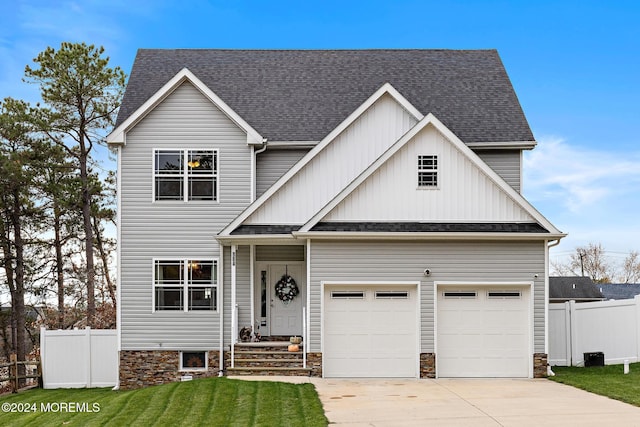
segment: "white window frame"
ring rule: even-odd
[[[184,350],[179,352],[179,371],[184,372],[200,372],[208,370],[208,351],[194,350]],[[204,357],[205,365],[204,367],[188,367],[183,365],[183,357],[184,353],[204,353]]]
[[[193,203],[195,202],[218,203],[220,198],[220,150],[216,148],[154,148],[152,155],[152,203],[177,202]],[[157,199],[156,190],[156,179],[163,176],[173,176],[179,178],[182,182],[182,197],[174,199]],[[208,200],[190,199],[189,190],[190,179],[197,176],[210,178],[215,181],[213,188],[214,196],[212,200]],[[182,156],[182,170],[178,173],[174,174],[168,173],[158,173],[156,170],[156,158],[160,152],[180,152]],[[194,174],[189,166],[190,160],[190,153],[202,151],[212,152],[214,160],[213,169],[212,173]]]
[[[175,257],[173,258],[154,258],[152,264],[152,312],[161,312],[165,313],[176,312],[184,313],[185,312],[196,312],[217,313],[219,310],[219,299],[220,263],[218,258],[197,257],[185,258]],[[156,303],[156,289],[159,287],[182,287],[182,307],[176,310],[164,309],[158,309]],[[201,287],[210,287],[215,294],[215,298],[212,294],[214,305],[214,309],[189,309],[189,292],[190,288],[203,288]],[[180,267],[182,271],[180,282],[176,284],[158,285],[158,279],[156,276],[157,266],[162,262],[167,263],[180,263]],[[212,263],[212,284],[209,286],[197,283],[193,283],[189,278],[189,267],[194,261]]]
[[[417,189],[438,189],[440,184],[439,174],[438,155],[432,154],[424,154],[418,155],[417,162]],[[434,184],[421,182],[421,174],[433,174],[435,183]],[[429,160],[431,164],[428,164]]]

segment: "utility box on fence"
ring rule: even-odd
[[[584,353],[584,367],[600,366],[604,366],[605,362],[604,361],[604,353],[602,352],[588,352]]]

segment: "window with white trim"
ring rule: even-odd
[[[438,185],[438,159],[436,155],[418,155],[418,187],[425,188],[436,188]]]
[[[155,260],[154,271],[154,310],[159,311],[171,310],[183,311],[217,310],[217,260],[194,260],[178,259],[176,260]]]
[[[170,200],[176,200],[193,201],[197,200],[218,201],[218,150],[154,150],[154,197],[155,201]]]
[[[208,366],[208,359],[206,351],[181,351],[180,354],[180,365],[179,370],[184,371],[198,371],[207,370]]]

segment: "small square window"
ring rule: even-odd
[[[180,359],[180,371],[195,371],[206,370],[208,366],[207,359],[207,352],[203,351],[185,351],[181,352]]]
[[[418,187],[438,187],[438,159],[436,155],[418,155]]]

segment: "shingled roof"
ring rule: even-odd
[[[549,298],[550,302],[561,302],[573,300],[580,302],[587,301],[596,301],[605,299],[603,295],[598,288],[589,277],[578,276],[554,277],[549,276]]]
[[[424,115],[432,113],[464,142],[534,142],[533,136],[500,58],[496,50],[284,50],[140,49],[136,57],[116,125],[120,124],[183,68],[187,68],[258,132],[271,141],[319,141],[331,131],[387,81]]]

